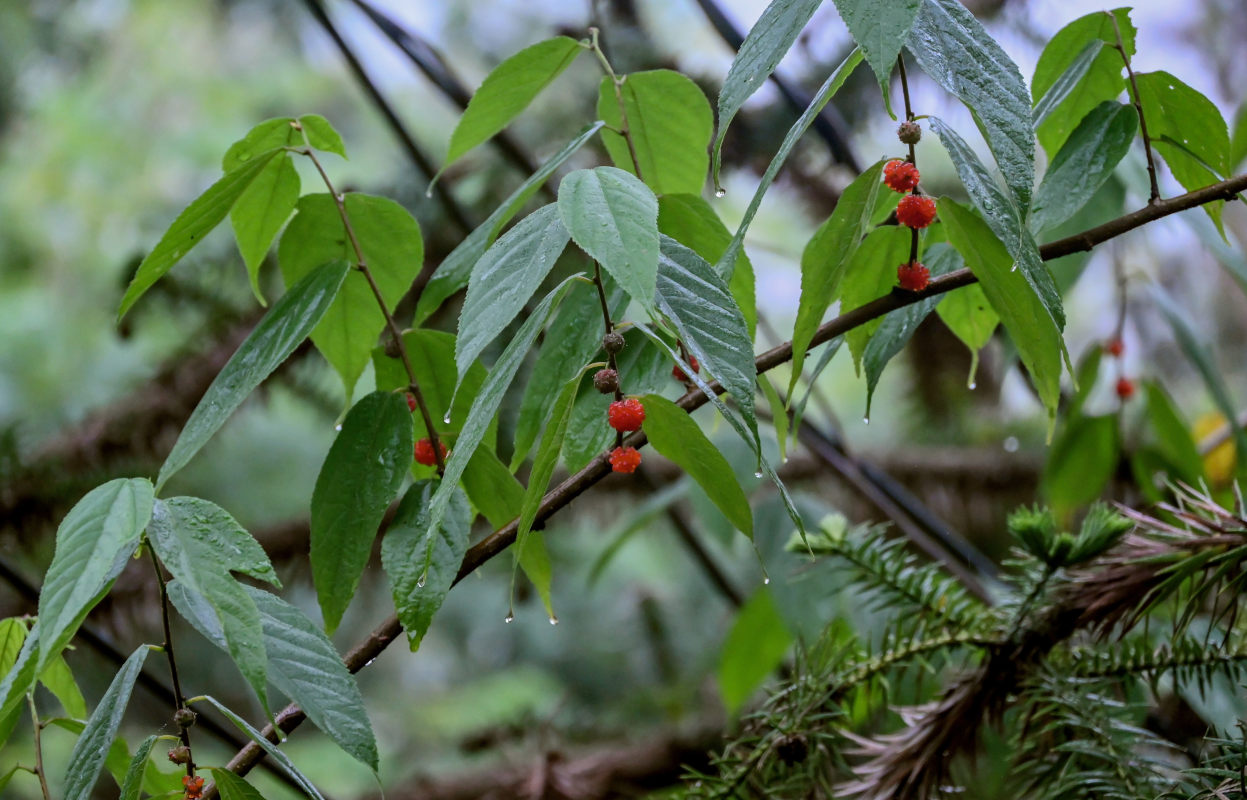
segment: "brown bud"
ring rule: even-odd
[[[625,341],[623,335],[613,331],[603,336],[603,347],[608,353],[615,354],[621,351],[625,345]]]
[[[905,121],[898,126],[897,133],[898,137],[901,142],[908,145],[912,145],[916,144],[920,141],[922,134],[922,130],[919,124],[913,121]]]
[[[780,738],[776,743],[775,747],[776,753],[782,762],[790,766],[804,761],[808,755],[808,742],[805,736],[801,734],[789,734]]]
[[[610,394],[618,391],[619,385],[618,374],[616,370],[606,368],[600,370],[593,375],[593,382],[595,387],[601,394]]]
[[[386,336],[384,343],[384,351],[387,356],[391,358],[401,358],[401,350],[397,340],[392,336]]]
[[[190,749],[184,745],[178,745],[168,751],[168,759],[175,764],[186,764],[190,762],[191,758],[191,753]]]
[[[188,708],[183,707],[176,710],[173,717],[175,724],[180,728],[188,728],[195,724],[197,718],[197,714]]]

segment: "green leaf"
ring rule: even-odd
[[[281,149],[273,149],[256,157],[222,177],[195,200],[178,216],[156,245],[141,262],[121,302],[118,314],[119,321],[139,298],[224,219],[239,198],[274,158],[283,153]]]
[[[286,116],[263,121],[255,126],[243,137],[231,145],[227,150],[222,160],[222,168],[225,173],[230,173],[257,158],[268,156],[272,151],[301,145],[303,141],[301,134],[294,124],[296,120],[292,117]]]
[[[713,116],[709,103],[700,88],[692,80],[673,70],[659,69],[625,75],[620,89],[627,117],[627,127],[640,164],[640,177],[659,195],[678,193],[699,194],[704,186],[709,162],[708,148],[713,131]],[[614,81],[610,76],[604,76],[600,84],[597,111],[598,117],[614,129],[622,129],[622,123]],[[602,130],[602,140],[615,166],[637,175],[628,144],[622,136],[609,130]]]
[[[753,358],[753,346],[744,318],[728,290],[711,265],[695,252],[669,237],[662,236],[658,272],[657,299],[659,307],[672,324],[686,347],[705,369],[717,378],[737,403],[753,438],[752,448],[760,452],[754,398],[754,390],[757,374]]]
[[[270,160],[236,201],[230,211],[230,219],[239,248],[248,272],[253,292],[260,303],[265,304],[259,281],[259,270],[274,239],[296,206],[300,192],[300,179],[289,155],[284,153]]]
[[[419,225],[407,210],[389,198],[351,193],[344,198],[345,208],[369,269],[388,308],[392,311],[414,281],[423,260],[423,244]],[[326,315],[310,333],[314,344],[342,376],[348,401],[386,322],[375,296],[362,272],[351,270]],[[356,265],[356,252],[347,237],[335,201],[326,193],[303,196],[299,201],[296,214],[283,236],[277,253],[285,284],[292,285],[325,262],[340,259]]]
[[[871,231],[852,255],[844,269],[841,307],[846,310],[854,309],[889,292],[896,283],[897,266],[908,261],[911,242],[910,230],[902,226],[883,226]],[[882,319],[874,319],[849,331],[846,336],[856,369],[860,371],[861,358],[870,339],[882,323]]]
[[[1235,116],[1228,162],[1231,171],[1236,170],[1247,156],[1247,102],[1241,102]]]
[[[1034,233],[1049,229],[1075,215],[1112,175],[1114,169],[1128,151],[1137,130],[1137,114],[1132,107],[1113,102],[1105,102],[1091,111],[1072,133],[1050,164],[1036,193],[1028,225]]]
[[[764,173],[737,230],[724,254],[715,265],[719,274],[730,277],[733,272],[736,258],[742,247],[745,235],[760,206],[762,200],[786,159],[816,117],[844,83],[863,58],[861,50],[856,47],[828,77],[797,121],[791,126],[775,156]],[[720,105],[720,140],[725,125]],[[717,160],[715,181],[717,185]]]
[[[757,590],[741,609],[725,641],[717,672],[721,696],[729,713],[735,715],[755,689],[780,665],[794,638],[779,613],[769,590],[764,587]]]
[[[455,357],[459,377],[464,376],[477,357],[515,318],[547,277],[566,246],[570,237],[559,216],[559,209],[553,202],[527,216],[491,247],[473,269],[458,324],[458,335],[455,345]]]
[[[572,284],[569,294],[550,325],[528,379],[520,405],[520,411],[516,424],[515,443],[511,463],[512,470],[517,469],[529,453],[562,386],[601,350],[601,338],[604,332],[603,315],[596,288],[586,283]],[[623,313],[627,303],[627,296],[611,283],[607,290],[609,307],[613,317]]]
[[[141,644],[122,665],[99,704],[88,720],[71,753],[63,793],[65,800],[85,800],[89,798],[101,768],[104,764],[130,698],[134,683],[150,650],[149,646]]]
[[[961,137],[938,118],[931,117],[931,125],[951,157],[960,177],[977,209],[1014,260],[1031,289],[1039,298],[1059,329],[1064,329],[1065,319],[1061,298],[1051,275],[1040,258],[1036,242],[1023,223],[1023,215],[1017,206],[1000,188],[982,163]]]
[[[1092,68],[1105,45],[1104,40],[1096,38],[1089,42],[1057,80],[1041,97],[1036,97],[1035,105],[1032,114],[1034,128],[1038,129],[1057,107],[1066,100]]]
[[[122,736],[116,736],[108,748],[104,758],[103,766],[109,772],[119,785],[124,781],[131,758],[128,748]],[[46,718],[42,721],[47,725],[53,725],[81,737],[88,724],[82,720],[57,717],[55,718]]]
[[[563,179],[558,191],[558,210],[563,222],[574,241],[603,267],[630,296],[648,310],[653,308],[658,253],[657,200],[650,189],[633,175],[612,167],[575,170]]]
[[[1060,396],[1061,359],[1064,346],[1060,331],[1039,298],[1029,287],[1021,271],[1013,269],[1013,259],[985,222],[972,212],[948,198],[939,200],[939,213],[947,231],[950,244],[959,251],[980,282],[985,296],[999,316],[1015,345],[1042,402],[1048,412],[1050,435]]]
[[[403,333],[404,346],[414,374],[439,436],[452,438],[458,433],[479,390],[486,377],[486,370],[477,362],[471,366],[456,392],[455,337],[447,332],[414,328]],[[378,347],[373,352],[377,390],[398,390],[408,386],[409,378],[401,360],[385,355],[384,348]],[[423,417],[418,410],[413,415],[416,440],[429,436]],[[483,441],[490,447],[494,446],[496,434],[496,420],[488,428]]]
[[[801,292],[792,341],[793,362],[789,390],[790,395],[801,375],[809,345],[828,308],[837,299],[845,272],[869,226],[882,187],[881,176],[883,161],[869,167],[844,189],[831,215],[817,230],[804,249],[801,260]]]
[[[1098,51],[1080,79],[1066,91],[1060,102],[1052,102],[1052,109],[1036,127],[1040,143],[1050,155],[1057,153],[1071,132],[1089,111],[1104,101],[1117,100],[1126,86],[1123,57],[1116,49],[1117,38],[1113,22],[1115,16],[1128,55],[1134,55],[1135,29],[1129,18],[1129,8],[1122,7],[1109,12],[1096,11],[1074,20],[1059,31],[1045,47],[1039,58],[1032,83],[1033,97],[1046,101],[1050,93],[1063,91],[1055,85],[1065,82],[1064,77],[1079,68],[1078,61],[1097,42],[1106,43]]]
[[[256,729],[215,698],[205,695],[191,701],[206,701],[212,705],[240,730],[246,734],[294,779],[296,783],[307,795],[315,800],[325,800],[312,783],[297,769],[286,754],[279,749]]]
[[[888,89],[891,73],[896,64],[897,58],[914,24],[922,4],[921,0],[836,0],[835,4],[839,13],[878,79],[886,103],[890,102]]]
[[[141,534],[152,514],[154,494],[150,480],[139,478],[112,480],[92,490],[73,507],[57,529],[55,553],[41,589],[38,608],[41,646],[33,669],[37,676],[68,643],[91,608],[100,601],[137,548]]]
[[[478,447],[465,469],[461,480],[464,490],[472,504],[486,519],[494,529],[500,528],[519,516],[524,494],[524,487],[500,460],[494,451],[488,447]]]
[[[542,533],[539,531],[529,532],[522,543],[517,542],[517,556],[519,565],[537,590],[547,613],[551,624],[557,624],[558,620],[553,608],[551,588],[552,584],[552,569]]]
[[[0,791],[3,791],[7,786],[15,774],[19,772],[26,772],[26,770],[20,766],[15,765],[0,775]]]
[[[226,769],[212,768],[211,772],[217,789],[222,800],[265,800],[258,790],[242,778]]]
[[[722,144],[730,123],[743,104],[770,76],[820,5],[822,0],[772,0],[743,41],[729,70],[718,98],[718,128],[713,147],[713,176],[715,187],[719,187],[719,176]]]
[[[139,800],[143,783],[143,777],[147,766],[150,753],[158,738],[156,735],[149,735],[141,743],[130,762],[121,785],[120,800]]]
[[[414,316],[413,325],[419,325],[438,309],[447,298],[468,284],[471,270],[510,219],[517,213],[553,173],[599,131],[605,123],[598,120],[582,129],[578,135],[547,161],[503,202],[490,216],[457,245],[439,265],[421,295]]]
[[[321,115],[312,114],[300,116],[299,121],[312,147],[321,151],[334,153],[346,159],[347,155],[342,138],[335,128]]]
[[[688,413],[660,395],[650,394],[642,398],[646,413],[643,428],[650,442],[658,452],[676,464],[697,482],[733,526],[749,537],[753,538],[753,517],[748,501],[728,461],[709,440]]]
[[[1178,182],[1189,191],[1205,186],[1226,175],[1230,168],[1230,140],[1227,125],[1219,110],[1209,99],[1166,71],[1136,74],[1139,97],[1147,127],[1155,148],[1165,159]],[[1224,237],[1221,219],[1224,200],[1202,206]],[[1172,143],[1160,140],[1164,138],[1171,139]]]
[[[191,415],[161,468],[156,485],[157,491],[174,474],[187,464],[255,388],[284,361],[307,336],[329,307],[346,277],[348,265],[344,260],[324,264],[311,272],[277,301],[218,374]]]
[[[979,350],[987,344],[999,323],[999,317],[988,301],[981,285],[977,283],[945,294],[936,306],[936,312],[944,323],[970,350],[972,361],[967,384],[973,388],[979,357]],[[957,254],[959,268],[964,265],[964,260]]]
[[[558,36],[530,46],[503,61],[489,73],[473,96],[452,133],[445,168],[471,149],[491,138],[503,129],[528,106],[537,95],[566,69],[585,47],[577,41],[567,36]]]
[[[58,700],[69,717],[83,720],[87,715],[86,702],[68,665],[62,655],[57,655],[48,663],[38,681],[49,690]]]
[[[1156,442],[1156,448],[1173,471],[1170,479],[1183,481],[1191,485],[1198,485],[1205,472],[1203,462],[1197,444],[1192,437],[1191,428],[1185,421],[1169,396],[1158,382],[1148,380],[1145,385],[1147,399],[1146,417],[1151,437]]]
[[[704,259],[711,264],[718,263],[730,245],[732,235],[707,201],[700,196],[689,194],[676,194],[659,197],[658,230],[698,253]],[[736,267],[729,282],[729,288],[746,321],[751,339],[756,331],[757,321],[754,268],[743,248],[737,258]]]
[[[389,579],[399,620],[405,629],[412,652],[418,648],[434,616],[454,582],[467,549],[471,519],[466,496],[457,488],[451,493],[444,512],[435,521],[432,516],[432,501],[438,487],[438,481],[419,481],[408,489],[382,541],[381,552],[382,562]]]
[[[764,375],[759,375],[758,383],[768,403],[771,415],[771,423],[775,431],[777,446],[781,463],[787,463],[787,444],[790,421],[789,412],[773,383]]]
[[[242,586],[230,573],[237,572],[278,585],[279,581],[261,545],[222,508],[206,500],[191,496],[156,501],[148,531],[148,541],[168,571],[188,588],[206,599],[211,606],[224,632],[229,654],[267,711],[267,668],[259,613]]]
[[[867,381],[867,398],[865,416],[869,418],[873,393],[887,363],[905,347],[917,328],[942,298],[936,295],[893,311],[884,316],[880,325],[864,348],[862,360]],[[964,266],[964,262],[958,253],[945,243],[938,243],[924,254],[923,261],[933,277],[942,275]]]
[[[1017,66],[970,12],[957,0],[924,0],[907,45],[926,74],[965,104],[973,114],[1001,170],[1018,208],[1024,213],[1029,205],[1034,177],[1034,140],[1027,89]]]
[[[40,634],[37,620],[21,642],[16,657],[3,672],[3,677],[0,682],[0,743],[7,739],[16,723],[18,705],[33,686],[39,673],[36,670],[38,659]],[[14,643],[11,639],[6,646],[11,648]],[[14,635],[11,628],[8,635]]]
[[[1098,498],[1114,472],[1119,458],[1118,420],[1116,415],[1078,416],[1069,419],[1053,444],[1042,478],[1042,491],[1058,514],[1066,514],[1083,506]]]
[[[399,489],[413,457],[413,419],[403,395],[379,390],[360,400],[347,415],[318,475],[311,503],[310,556],[313,578],[328,633],[334,632],[355,593],[385,511]]]

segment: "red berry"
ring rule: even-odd
[[[1128,399],[1135,393],[1135,385],[1130,379],[1123,377],[1116,382],[1116,393],[1118,397],[1124,400]]]
[[[422,438],[415,443],[414,450],[414,457],[417,463],[427,466],[431,466],[436,464],[437,460],[434,454],[432,442],[427,438]],[[443,461],[448,453],[445,444],[439,440],[438,444]]]
[[[930,284],[930,273],[928,268],[920,262],[909,262],[897,266],[897,277],[900,288],[913,292],[923,291]]]
[[[1114,357],[1120,357],[1124,351],[1124,344],[1120,338],[1114,338],[1107,343],[1104,348],[1108,354]]]
[[[184,776],[182,780],[185,790],[185,796],[186,800],[197,800],[202,797],[204,779],[201,777]]]
[[[407,403],[409,407],[409,411],[414,412],[416,409],[417,404],[415,398],[412,394],[408,393],[406,396]]]
[[[918,185],[920,177],[919,171],[913,163],[897,160],[892,160],[885,165],[883,170],[884,182],[887,186],[897,192],[904,193],[910,191]]]
[[[641,454],[635,448],[629,447],[616,447],[610,454],[609,459],[613,472],[626,473],[633,473],[641,463]]]
[[[620,432],[629,432],[639,430],[645,418],[645,412],[642,403],[634,398],[627,398],[623,400],[612,402],[608,410],[608,421],[611,427]]]
[[[688,377],[678,364],[672,368],[672,376],[675,380],[687,383],[689,379]],[[700,366],[698,360],[693,356],[688,356],[688,362],[694,373],[700,373]]]
[[[900,200],[896,211],[898,223],[916,229],[923,228],[931,224],[936,215],[936,203],[931,197],[922,195],[907,195]]]

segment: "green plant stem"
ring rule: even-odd
[[[620,124],[619,133],[624,138],[637,178],[644,181],[639,162],[639,158],[631,135],[625,102],[622,93],[622,86],[624,79],[619,77],[613,69],[600,45],[598,28],[593,27],[589,29],[590,37],[590,46],[607,76],[611,79],[620,116]]]
[[[1131,92],[1131,98],[1137,113],[1140,129],[1140,133],[1144,146],[1150,185],[1149,203],[1157,203],[1161,197],[1158,184],[1157,172],[1149,134],[1139,94],[1136,78],[1132,68],[1129,56],[1126,50],[1118,21],[1115,14],[1110,11],[1105,11],[1113,24],[1116,41],[1114,46],[1122,57],[1127,74]]]
[[[186,708],[186,700],[180,682],[174,650],[170,624],[169,603],[165,581],[160,563],[150,543],[145,543],[156,575],[160,599],[163,640],[161,648],[165,653],[169,665],[174,695],[174,713]],[[180,742],[188,752],[192,752],[188,727],[180,727]],[[195,763],[192,756],[186,764],[186,775],[192,779],[195,775]]]
[[[326,186],[337,208],[347,236],[356,257],[358,271],[364,276],[382,313],[409,380],[407,389],[414,397],[423,419],[436,462],[438,475],[444,475],[445,465],[440,442],[433,419],[420,388],[402,337],[402,333],[381,292],[368,266],[359,241],[351,223],[342,196],[338,194],[308,140],[305,132],[300,128],[307,146],[298,152],[310,158]]]
[[[1143,208],[1077,234],[1046,244],[1040,248],[1041,258],[1048,260],[1086,250],[1158,219],[1214,201],[1233,199],[1238,192],[1247,190],[1247,173],[1178,196],[1150,203]],[[921,292],[894,291],[821,325],[809,345],[811,349],[889,312],[949,291],[976,283],[977,279],[968,267],[933,279],[930,286]],[[541,524],[611,472],[606,454],[600,454],[578,472],[570,476],[543,497],[534,522]],[[402,634],[402,626],[393,614],[347,653],[343,660],[349,671],[357,672],[374,659]],[[514,521],[490,534],[467,551],[455,580],[456,584],[513,543],[518,529],[518,521]],[[264,749],[250,742],[229,761],[228,768],[240,776],[249,772],[265,755]],[[758,373],[763,373],[793,359],[790,341],[757,355],[754,362]],[[277,726],[286,734],[305,721],[305,713],[295,704],[290,704],[276,716]],[[679,399],[678,405],[689,413],[710,401],[700,389],[692,389]],[[635,447],[643,446],[647,439],[642,431],[628,436],[628,443]],[[277,731],[269,724],[262,733],[272,741],[277,741]],[[725,391],[717,381],[711,381],[707,387],[716,394]]]
[[[33,692],[26,694],[32,719],[35,766],[32,771],[37,777],[39,781],[42,795],[45,800],[53,800],[46,779],[46,772],[42,755],[42,723],[38,715],[37,708],[35,704]]]

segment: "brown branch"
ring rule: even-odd
[[[1229,199],[1247,187],[1247,173],[1177,197],[1150,204],[1144,208],[1078,234],[1040,247],[1041,258],[1048,260],[1085,250],[1157,219],[1219,199]],[[968,268],[936,278],[923,292],[894,291],[821,325],[810,343],[811,348],[894,310],[978,281]],[[576,474],[571,476],[545,495],[533,523],[539,525],[610,473],[607,453],[601,453]],[[395,615],[382,623],[343,658],[350,672],[356,672],[379,655],[403,631]],[[467,551],[456,579],[456,584],[514,542],[518,524],[517,519],[491,534]],[[792,343],[788,342],[756,356],[756,371],[763,373],[792,359]],[[227,767],[239,775],[245,774],[264,757],[264,750],[253,743],[234,755]],[[277,724],[288,734],[306,718],[296,704],[290,704],[277,715]],[[698,388],[685,394],[676,404],[690,412],[706,404],[709,398]],[[638,448],[648,442],[643,432],[635,432],[624,443]],[[264,735],[273,741],[278,739],[271,725],[264,728]],[[725,391],[716,380],[707,387],[718,394]]]

